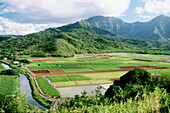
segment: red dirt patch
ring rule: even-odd
[[[49,70],[31,70],[31,72],[33,72],[36,76],[40,76],[53,75]]]
[[[120,80],[120,78],[113,78],[115,79],[110,79],[111,81]]]
[[[148,66],[122,66],[118,68],[121,68],[119,69],[127,70],[131,70],[137,68],[145,69],[146,70],[159,69],[168,69],[168,67],[162,67]]]
[[[48,70],[31,70],[31,72],[36,73],[50,73],[50,71]]]

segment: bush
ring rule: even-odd
[[[32,62],[27,59],[23,59],[19,61],[26,64],[28,64]]]
[[[151,74],[143,69],[135,68],[137,69],[131,70],[127,73],[121,77],[120,76],[120,80],[119,81],[115,81],[114,84],[121,87],[122,88],[123,88],[129,84],[130,84],[145,85],[151,83],[152,81],[152,79]]]
[[[167,92],[169,92],[169,88],[167,87],[170,87],[169,80],[165,79],[161,78],[163,77],[158,77],[152,78],[150,73],[142,69],[137,68],[135,69],[130,71],[121,77],[119,81],[114,81],[114,84],[110,86],[106,92],[105,93],[105,97],[106,97],[110,98],[112,102],[117,101],[127,100],[129,98],[134,98],[138,93],[140,98],[141,97],[145,89],[146,90],[149,92],[153,92],[154,91],[156,87],[167,89]]]
[[[18,71],[15,69],[10,69],[6,70],[1,71],[0,75],[1,74],[2,75],[10,75],[19,76]]]

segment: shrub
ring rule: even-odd
[[[1,74],[2,75],[10,75],[19,76],[18,71],[15,69],[10,69],[6,70],[1,71],[0,75]]]

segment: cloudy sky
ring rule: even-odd
[[[8,34],[23,35],[40,31],[50,27],[55,27],[68,24],[68,23],[72,23],[76,21],[98,15],[108,16],[112,16],[117,17],[123,20],[123,21],[130,22],[142,21],[143,22],[148,21],[155,17],[159,15],[163,15],[170,16],[170,0],[0,0],[0,34]]]

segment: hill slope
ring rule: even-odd
[[[92,17],[86,20],[90,23],[100,29],[108,31],[114,34],[116,34],[125,37],[132,37],[140,39],[160,40],[163,41],[170,41],[170,28],[169,30],[170,22],[170,17],[167,17],[162,15],[155,18],[148,22],[142,22],[128,23],[124,22],[120,19],[113,17],[106,17],[100,16]]]
[[[21,35],[0,35],[0,42],[6,40],[13,38],[21,37]]]
[[[169,51],[170,49],[170,44],[168,43],[156,41],[148,41],[150,40],[145,41],[143,40],[131,38],[124,38],[116,35],[104,30],[102,30],[96,27],[85,20],[76,23],[61,27],[55,28],[50,28],[44,31],[39,32],[37,33],[26,35],[22,37],[16,38],[9,40],[4,41],[0,43],[0,47],[2,51],[1,54],[5,52],[14,52],[14,54],[17,50],[20,54],[33,54],[33,56],[45,56],[49,55],[54,56],[73,56],[74,54],[89,53],[96,53],[117,52],[140,52],[145,53],[149,51],[156,52],[154,51]],[[170,53],[166,52],[166,55]]]

